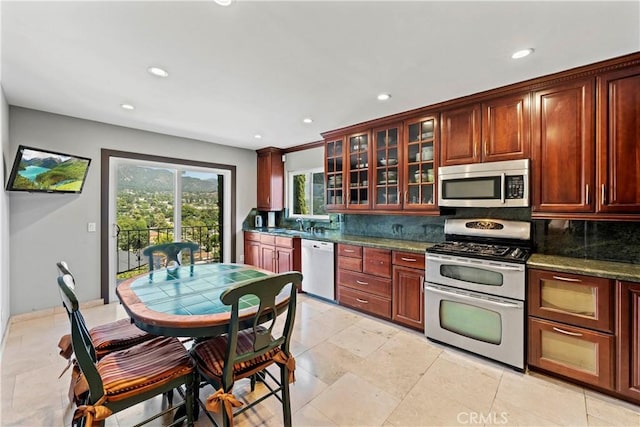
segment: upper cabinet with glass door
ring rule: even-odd
[[[344,157],[344,137],[329,140],[325,142],[325,172],[326,180],[325,191],[326,195],[325,202],[325,209],[327,210],[344,208],[346,201],[343,178],[344,178],[344,169],[343,165]]]
[[[401,125],[376,129],[373,132],[373,144],[375,148],[373,152],[373,177],[375,184],[372,188],[374,195],[373,201],[374,205],[374,209],[400,209],[402,206],[401,194],[402,188],[402,179],[401,168],[402,162],[401,139]]]
[[[418,119],[407,121],[405,125],[406,149],[406,162],[404,190],[404,208],[410,210],[438,210],[436,193],[437,161],[438,155],[437,132],[437,122],[435,117],[429,116]]]
[[[369,163],[370,155],[369,133],[359,133],[348,136],[347,140],[348,172],[347,189],[348,195],[346,203],[348,209],[361,210],[369,209],[370,205],[369,194],[369,178],[370,172]]]

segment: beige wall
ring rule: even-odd
[[[100,298],[100,232],[87,233],[87,223],[95,222],[100,231],[100,161],[101,149],[117,150],[237,166],[236,199],[236,229],[234,233],[237,260],[243,251],[241,227],[243,220],[256,203],[256,151],[235,148],[211,143],[127,128],[11,106],[9,110],[10,164],[19,144],[89,157],[92,161],[83,192],[78,195],[68,194],[10,193],[10,298],[12,315],[58,306],[60,302],[55,282],[57,261],[64,259],[72,266],[78,282],[78,297],[82,301]]]
[[[10,250],[9,241],[9,195],[3,190],[8,176],[13,154],[9,148],[8,124],[9,120],[9,108],[6,102],[1,83],[0,84],[0,138],[2,158],[2,174],[3,178],[2,185],[2,191],[0,194],[0,338],[4,337],[10,314],[10,284],[9,280],[10,276],[9,269],[10,262],[9,257]]]

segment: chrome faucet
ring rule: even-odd
[[[304,220],[302,218],[298,218],[294,221],[299,224],[299,227],[300,231],[304,231],[303,222]]]

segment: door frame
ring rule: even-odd
[[[110,260],[109,243],[111,232],[111,225],[109,221],[110,207],[109,203],[111,187],[110,174],[110,164],[111,158],[122,158],[132,160],[139,160],[162,163],[174,164],[184,166],[191,166],[229,171],[231,176],[230,183],[230,202],[228,208],[230,212],[230,238],[229,251],[231,263],[236,261],[236,240],[233,233],[236,228],[236,166],[184,159],[107,149],[101,149],[101,184],[100,205],[101,209],[100,218],[101,223],[100,228],[100,292],[105,304],[110,302],[109,286],[110,282],[109,272]]]

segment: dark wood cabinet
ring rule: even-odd
[[[498,98],[445,111],[441,114],[441,162],[442,166],[529,158],[530,152],[530,93],[523,93]]]
[[[298,238],[283,237],[277,236],[275,240],[275,257],[276,273],[282,273],[290,271],[301,271],[301,240]]]
[[[279,211],[283,209],[284,205],[284,164],[282,160],[282,150],[272,147],[268,147],[257,151],[258,155],[257,162],[257,209],[263,211]]]
[[[386,319],[391,319],[391,251],[354,245],[337,244],[337,297],[340,304],[352,307]]]
[[[622,394],[640,403],[640,283],[618,282],[617,305],[617,334],[618,338],[617,345],[618,364],[617,371],[617,390]]]
[[[336,210],[343,210],[346,205],[346,195],[344,189],[345,184],[344,173],[344,157],[345,137],[337,137],[329,140],[325,141],[325,161],[324,165],[325,179],[325,208],[327,211]]]
[[[473,104],[446,111],[441,114],[441,154],[440,165],[444,166],[473,163],[481,162],[480,146],[481,138],[481,109],[480,104]]]
[[[301,271],[301,242],[299,238],[282,237],[264,233],[244,231],[244,242],[245,264],[250,264],[275,273],[280,273],[290,271]]]
[[[609,390],[614,390],[614,345],[615,339],[613,335],[552,321],[529,316],[528,364],[571,379],[590,384]]]
[[[528,270],[528,309],[529,315],[604,332],[614,333],[614,300],[613,296],[614,284],[613,280],[603,278],[559,272],[533,269]]]
[[[438,211],[437,200],[437,185],[436,185],[439,154],[439,129],[436,115],[426,115],[421,117],[407,120],[405,124],[404,138],[405,138],[402,173],[401,177],[403,184],[402,190],[403,208],[407,210],[424,211]]]
[[[346,209],[358,211],[371,209],[370,195],[371,172],[370,165],[372,163],[371,154],[370,137],[369,132],[361,132],[347,136],[346,144],[346,192],[347,196],[346,203]]]
[[[598,98],[597,119],[599,127],[597,135],[598,156],[598,190],[599,194],[597,211],[602,213],[639,214],[640,208],[640,139],[640,65],[632,68],[606,73],[597,77]]]
[[[534,105],[532,135],[532,149],[533,189],[532,212],[534,217],[539,213],[571,213],[593,212],[595,205],[595,142],[594,119],[594,79],[588,79],[562,84],[533,93]]]
[[[418,254],[405,252],[393,251],[392,257],[393,269],[392,302],[392,320],[397,323],[422,331],[424,330],[424,279],[425,271],[424,266],[425,262],[425,258],[423,254]]]
[[[614,324],[614,297],[615,281],[610,279],[553,271],[530,269],[528,273],[528,365],[576,381],[592,385],[611,392],[615,391],[615,346],[616,338]]]
[[[487,101],[482,103],[482,162],[488,162],[529,158],[530,154],[530,93],[519,94],[507,96]]]
[[[403,173],[403,168],[404,162],[402,148],[402,127],[400,123],[394,125],[381,127],[373,130],[373,145],[372,156],[373,160],[372,171],[372,187],[373,203],[372,208],[378,210],[398,210],[402,208],[402,187],[406,179]]]
[[[260,237],[259,233],[254,232],[250,232],[244,231],[244,263],[252,266],[260,267]]]

